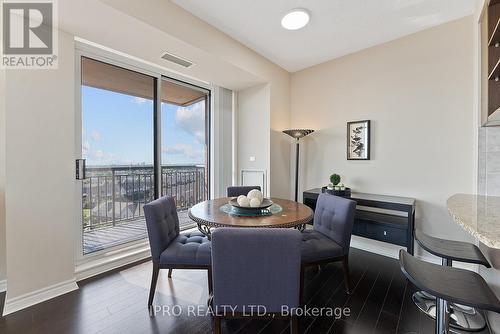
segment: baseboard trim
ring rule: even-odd
[[[397,259],[399,258],[399,249],[406,249],[401,246],[394,245],[379,241],[365,238],[353,235],[351,239],[351,247],[373,253],[392,258]]]
[[[351,247],[388,257],[396,259],[399,259],[399,249],[406,249],[406,247],[399,246],[390,244],[383,242],[365,238],[357,236],[352,236]],[[426,262],[437,264],[441,265],[441,258],[437,257],[426,252],[422,250],[415,244],[415,252],[414,256]],[[460,268],[477,272],[479,271],[479,266],[475,264],[465,263],[454,261],[452,266],[455,267]]]
[[[3,292],[5,292],[7,288],[7,280],[0,280],[0,293]]]
[[[4,316],[34,305],[70,292],[78,289],[75,279],[72,279],[56,284],[22,295],[12,298],[7,298],[4,305],[3,316]]]
[[[119,253],[103,258],[81,264],[76,268],[75,275],[75,279],[73,279],[63,282],[41,289],[10,299],[7,296],[4,307],[3,316],[10,314],[28,307],[78,289],[77,281],[91,277],[150,257],[150,251],[149,246],[145,246],[132,251]],[[0,291],[1,293],[2,283],[6,286],[6,281],[0,281]]]
[[[125,266],[129,264],[149,258],[151,256],[149,244],[147,245],[130,251],[122,252],[93,260],[80,264],[76,267],[75,274],[77,282],[106,272],[115,269]]]

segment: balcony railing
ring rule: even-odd
[[[154,199],[154,172],[152,166],[100,166],[98,167],[87,167],[86,172],[86,178],[83,183],[82,193],[83,197],[83,232],[111,226],[144,218],[143,206]],[[188,166],[161,166],[161,195],[170,195],[175,198],[178,211],[185,210],[207,198],[207,192],[206,167],[197,165]]]

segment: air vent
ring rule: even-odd
[[[188,68],[194,65],[194,63],[186,59],[173,54],[168,52],[160,57],[166,60],[187,68]]]

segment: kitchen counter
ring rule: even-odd
[[[500,197],[494,196],[489,196],[465,194],[457,194],[450,197],[447,201],[447,208],[454,221],[466,231],[490,248],[496,248],[500,249]]]

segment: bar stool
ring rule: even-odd
[[[400,266],[403,273],[416,287],[436,297],[436,315],[435,334],[439,334],[448,333],[449,328],[446,304],[453,303],[495,312],[500,314],[500,302],[483,278],[478,274],[474,272],[462,269],[433,264],[422,261],[412,256],[403,250],[400,250],[399,256]]]
[[[442,258],[442,265],[448,267],[452,267],[452,261],[479,264],[489,268],[491,267],[489,263],[478,247],[472,244],[464,242],[440,239],[426,235],[420,231],[416,230],[415,237],[419,245],[428,252]],[[451,327],[467,331],[477,331],[483,329],[486,325],[486,321],[483,315],[474,309],[456,303],[452,303],[447,306],[447,321]],[[434,296],[424,291],[418,291],[413,294],[412,299],[419,309],[434,319],[436,316],[438,305]]]

